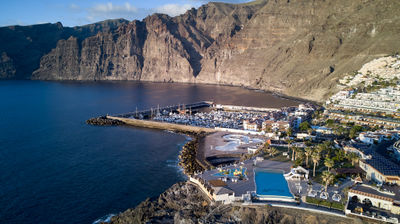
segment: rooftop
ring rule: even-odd
[[[381,189],[368,185],[364,184],[358,184],[360,185],[356,185],[350,189],[350,193],[351,192],[380,199],[393,202],[394,201],[400,201],[400,187],[398,186],[389,186],[383,185],[385,186]]]
[[[362,152],[367,155],[371,155],[371,157],[372,158],[363,160],[364,161],[371,166],[377,170],[381,173],[385,175],[396,176],[400,176],[400,165],[393,162],[386,158],[380,154],[372,147],[367,144],[359,143],[351,143],[347,145],[356,148]]]

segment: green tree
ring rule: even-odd
[[[333,127],[335,122],[333,121],[335,120],[329,119],[326,121],[326,126],[331,127]]]
[[[292,152],[292,156],[291,160],[294,161],[295,160],[295,156],[297,149],[297,147],[291,147]]]
[[[335,151],[335,155],[334,160],[338,162],[339,162],[343,161],[346,157],[345,153],[343,149],[339,149]]]
[[[316,167],[319,162],[321,158],[321,156],[319,152],[318,151],[314,151],[313,155],[312,153],[313,168],[313,177],[315,177],[315,173]]]
[[[327,168],[328,170],[329,172],[330,170],[334,165],[335,164],[333,160],[332,159],[328,157],[328,158],[325,159],[324,164]]]
[[[295,160],[298,160],[299,159],[303,161],[304,156],[304,152],[302,148],[296,147],[295,150],[296,151],[295,156]]]
[[[292,159],[291,159],[293,162],[294,158],[294,152],[295,154],[294,149],[291,145],[294,141],[290,139],[288,139],[287,143],[288,141],[288,151],[291,150],[292,150]]]
[[[347,156],[348,160],[350,160],[353,166],[359,161],[359,157],[356,153],[352,152],[349,152]]]
[[[324,171],[322,174],[322,179],[325,184],[325,190],[327,193],[327,189],[328,185],[332,183],[334,179],[334,175],[330,172],[328,171]]]
[[[311,130],[311,126],[308,121],[303,121],[305,122],[302,122],[299,126],[300,131],[304,131],[304,132],[309,130],[310,128]]]
[[[313,153],[313,149],[309,147],[305,148],[306,163],[306,166],[309,167],[309,158],[312,154]]]
[[[272,158],[273,157],[277,154],[278,154],[278,150],[275,148],[273,147],[269,150],[269,154]]]
[[[262,148],[262,150],[264,153],[268,153],[270,149],[270,146],[268,142],[265,142],[265,143]]]
[[[362,131],[363,129],[363,127],[355,125],[355,126],[352,127],[349,132],[349,138],[353,139],[354,138],[358,135],[358,133]]]
[[[293,134],[293,129],[292,128],[288,128],[287,133],[287,134],[290,139],[290,136],[294,135]]]

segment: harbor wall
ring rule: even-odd
[[[123,122],[128,125],[132,125],[132,126],[149,128],[167,130],[173,131],[194,132],[198,132],[196,133],[203,132],[210,133],[215,132],[215,130],[210,128],[198,127],[186,125],[177,124],[164,122],[161,122],[146,120],[133,119],[120,117],[111,116],[107,116],[108,119],[118,120]]]

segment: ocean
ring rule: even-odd
[[[185,136],[164,131],[122,126],[114,127],[88,126],[85,122],[89,118],[107,114],[115,114],[161,106],[205,100],[211,100],[217,103],[274,107],[297,105],[295,101],[279,98],[271,94],[234,87],[211,85],[198,85],[166,83],[116,82],[55,82],[33,81],[0,81],[0,223],[93,223],[100,218],[123,211],[134,206],[149,197],[155,197],[177,182],[186,180],[177,164],[180,149],[189,139]]]

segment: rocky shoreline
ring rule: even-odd
[[[290,224],[301,223],[333,223],[337,224],[358,223],[359,221],[348,218],[326,215],[320,215],[308,211],[293,209],[281,208],[266,206],[248,206],[237,204],[224,205],[220,203],[213,202],[194,184],[189,181],[185,182],[176,183],[159,196],[154,198],[149,198],[142,202],[134,208],[131,208],[111,218],[110,222],[104,222],[114,224],[149,223],[179,223],[183,224],[202,223],[286,223]],[[192,140],[186,143],[182,148],[179,165],[183,168],[186,175],[190,175],[194,173],[205,169],[202,163],[197,157],[200,138],[205,136],[205,133],[186,133],[178,132],[192,137]]]
[[[148,199],[141,203],[135,208],[129,209],[111,218],[109,223],[114,224],[151,223],[178,223],[182,224],[203,223],[286,223],[290,224],[301,223],[315,224],[320,223],[333,223],[337,224],[358,223],[359,221],[348,218],[326,215],[320,215],[310,212],[301,210],[271,207],[269,206],[245,206],[237,204],[224,205],[217,203],[211,202],[203,192],[197,187],[189,182],[182,182],[174,185],[156,198]]]
[[[114,126],[123,125],[124,123],[122,121],[110,119],[105,116],[100,116],[102,117],[91,118],[86,121],[86,123],[90,125],[105,126]]]

